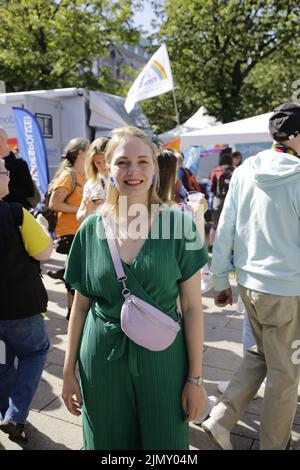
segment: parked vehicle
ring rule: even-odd
[[[138,104],[129,116],[124,107],[125,98],[105,93],[78,88],[68,88],[64,89],[43,90],[1,94],[0,107],[0,126],[6,130],[9,138],[9,145],[13,149],[18,147],[15,126],[12,111],[13,106],[22,107],[30,111],[38,120],[41,126],[46,146],[50,180],[52,178],[60,162],[60,158],[64,147],[74,137],[85,137],[91,140],[98,137],[108,135],[114,128],[126,125],[134,125],[143,129],[152,134],[148,121]]]

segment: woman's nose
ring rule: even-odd
[[[137,164],[133,163],[131,163],[128,168],[127,172],[129,175],[133,175],[136,171],[138,167]]]

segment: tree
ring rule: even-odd
[[[300,32],[300,7],[296,2],[287,0],[167,0],[153,2],[160,24],[159,33],[155,35],[156,40],[167,43],[173,74],[177,87],[176,94],[182,123],[202,105],[206,106],[210,114],[215,115],[219,121],[225,122],[270,110],[273,105],[283,101],[283,95],[289,99],[288,92],[282,94],[282,87],[290,90],[292,81],[299,77],[300,50],[299,46]],[[170,107],[164,110],[165,115],[172,111]],[[155,123],[162,128],[163,124],[162,120]]]
[[[176,117],[173,100],[172,93],[168,92],[150,99],[144,100],[138,103],[147,117],[154,131],[158,134],[167,130],[171,129],[177,125]]]
[[[249,75],[245,81],[241,98],[241,109],[245,109],[248,115],[254,115],[270,111],[283,102],[300,100],[300,48],[292,42],[284,51],[278,50],[269,58],[259,63]]]
[[[133,12],[134,0],[23,0],[0,0],[0,80],[6,82],[6,91],[17,91],[55,88],[73,86],[84,86],[106,90],[107,82],[112,89],[112,78],[106,68],[98,83],[92,72],[94,58],[106,55],[108,44],[136,42],[139,36],[138,31],[133,28],[131,19]]]

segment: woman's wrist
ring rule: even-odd
[[[196,367],[194,368],[190,368],[188,371],[187,377],[197,377],[202,376],[202,367]]]
[[[187,383],[193,384],[199,386],[203,384],[203,378],[200,376],[195,377],[189,376],[188,376],[186,380]]]
[[[75,365],[70,365],[72,364],[65,363],[64,367],[63,368],[63,376],[66,377],[71,376],[75,374]]]

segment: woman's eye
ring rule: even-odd
[[[146,164],[146,166],[149,162],[147,160],[143,160],[139,162],[142,164]]]

